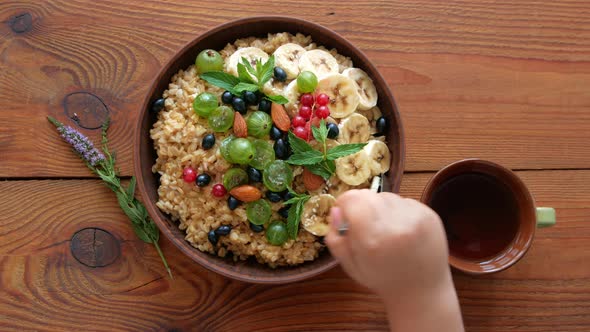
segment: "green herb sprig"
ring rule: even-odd
[[[343,144],[327,149],[327,144],[328,130],[323,119],[321,121],[319,127],[311,126],[314,138],[321,144],[322,151],[316,150],[304,140],[294,135],[290,130],[289,134],[289,143],[293,153],[287,161],[288,164],[305,166],[311,172],[322,177],[327,180],[334,174],[336,169],[335,160],[358,152],[368,143]]]
[[[203,73],[199,76],[209,83],[231,92],[233,95],[240,95],[246,91],[254,92],[263,91],[263,87],[272,77],[275,64],[274,54],[263,64],[261,60],[257,58],[255,68],[246,58],[242,57],[242,62],[237,64],[238,77],[229,74],[222,71],[212,71]],[[280,95],[265,95],[265,98],[273,102],[280,104],[285,104],[289,100]]]
[[[289,192],[294,196],[283,204],[287,205],[291,205],[288,212],[287,225],[287,232],[290,238],[296,239],[299,229],[299,225],[304,204],[309,200],[311,196],[306,194],[299,194],[294,191],[291,187],[288,187]]]
[[[143,241],[147,243],[153,244],[161,259],[168,274],[172,278],[171,271],[158,243],[159,237],[159,230],[153,221],[149,216],[145,207],[141,202],[134,197],[136,184],[136,178],[132,177],[127,188],[122,184],[115,163],[115,152],[111,153],[108,148],[108,143],[107,132],[110,122],[108,118],[102,126],[102,151],[104,155],[96,149],[90,140],[84,135],[72,128],[65,125],[52,117],[48,117],[49,121],[54,124],[66,142],[72,145],[75,151],[85,162],[88,168],[102,179],[107,187],[111,189],[115,194],[120,206],[123,211],[131,221],[131,225],[136,235]]]

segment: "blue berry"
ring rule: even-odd
[[[269,191],[266,192],[266,198],[267,196],[268,200],[274,203],[281,201],[282,197],[280,193]]]
[[[249,166],[247,169],[247,173],[250,181],[253,182],[261,182],[262,180],[262,174],[259,170]]]
[[[222,95],[221,99],[224,104],[231,104],[233,100],[234,97],[232,93],[228,91],[225,91]]]
[[[287,147],[285,142],[282,138],[278,138],[275,142],[274,146],[273,146],[276,158],[279,159],[284,159],[288,158],[288,152]]]
[[[282,82],[286,81],[287,77],[287,76],[286,72],[283,69],[279,67],[275,67],[274,70],[274,78],[279,81]]]
[[[275,141],[283,136],[283,132],[274,125],[272,125],[270,133],[270,138]]]
[[[278,214],[282,217],[284,218],[288,218],[288,214],[290,206],[284,206],[278,210]]]
[[[249,91],[245,91],[243,94],[243,98],[248,105],[256,105],[258,102],[258,97],[256,94],[256,93]]]
[[[199,187],[204,187],[208,185],[210,183],[211,179],[210,175],[204,173],[197,176],[196,182]]]
[[[207,150],[212,148],[216,142],[215,135],[210,133],[210,134],[205,135],[202,141],[202,145],[203,149]]]
[[[376,122],[376,126],[377,134],[376,132],[375,136],[382,136],[386,134],[388,130],[388,122],[387,118],[383,117],[378,118]]]
[[[165,104],[165,100],[162,98],[155,100],[152,106],[152,111],[154,112],[158,112],[163,109]]]
[[[241,98],[237,97],[234,97],[232,101],[232,107],[233,107],[235,111],[239,112],[241,114],[246,114],[247,108],[246,110],[246,105],[245,101]]]
[[[261,111],[268,113],[271,111],[271,103],[270,101],[266,99],[262,99],[259,103],[258,105],[258,109]]]
[[[339,134],[339,130],[338,125],[337,125],[333,123],[328,123],[327,125],[328,133],[327,137],[331,139],[335,139]]]
[[[227,225],[223,225],[219,227],[214,231],[216,235],[223,236],[228,235],[231,231],[231,226]]]
[[[214,246],[218,243],[218,237],[214,230],[210,230],[208,234],[208,239],[210,243]]]
[[[256,225],[252,223],[249,223],[250,227],[250,229],[256,233],[258,233],[264,231],[264,226],[262,225]]]
[[[228,198],[228,206],[230,210],[234,210],[239,206],[240,202],[239,200],[234,197],[230,195]]]

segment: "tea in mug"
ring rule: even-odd
[[[516,236],[519,224],[519,215],[518,206],[515,196],[507,185],[498,179],[486,174],[474,172],[461,174],[446,180],[432,195],[429,204],[440,216],[444,224],[451,255],[465,259],[482,261],[499,253],[508,247]]]

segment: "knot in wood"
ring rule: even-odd
[[[18,33],[23,33],[28,31],[31,30],[32,26],[32,15],[29,13],[25,12],[11,17],[8,23],[13,32]]]
[[[63,105],[65,113],[68,117],[77,123],[81,127],[87,129],[96,129],[100,128],[109,115],[109,111],[105,103],[97,96],[88,92],[75,92],[66,95],[63,101]]]
[[[85,228],[75,233],[72,238],[70,248],[73,256],[80,263],[90,267],[103,267],[111,264],[120,256],[120,246],[118,241],[111,233],[99,228]]]

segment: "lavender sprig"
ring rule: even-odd
[[[72,146],[75,153],[78,154],[92,172],[98,175],[104,182],[116,195],[119,204],[121,208],[131,221],[133,230],[140,239],[147,243],[153,244],[161,259],[170,277],[172,278],[171,271],[158,243],[159,237],[159,231],[152,219],[149,216],[146,209],[142,203],[134,197],[136,182],[135,177],[132,177],[129,184],[126,189],[122,184],[115,166],[115,155],[109,151],[108,146],[107,131],[110,123],[108,119],[103,123],[102,130],[102,152],[93,145],[89,138],[71,127],[65,125],[52,117],[48,117],[49,121],[54,124],[64,140]]]
[[[81,158],[92,166],[95,166],[99,163],[105,161],[105,156],[101,151],[94,147],[94,145],[86,136],[69,126],[64,125],[52,117],[48,117],[48,120],[56,126],[63,139],[72,146],[74,150]]]

